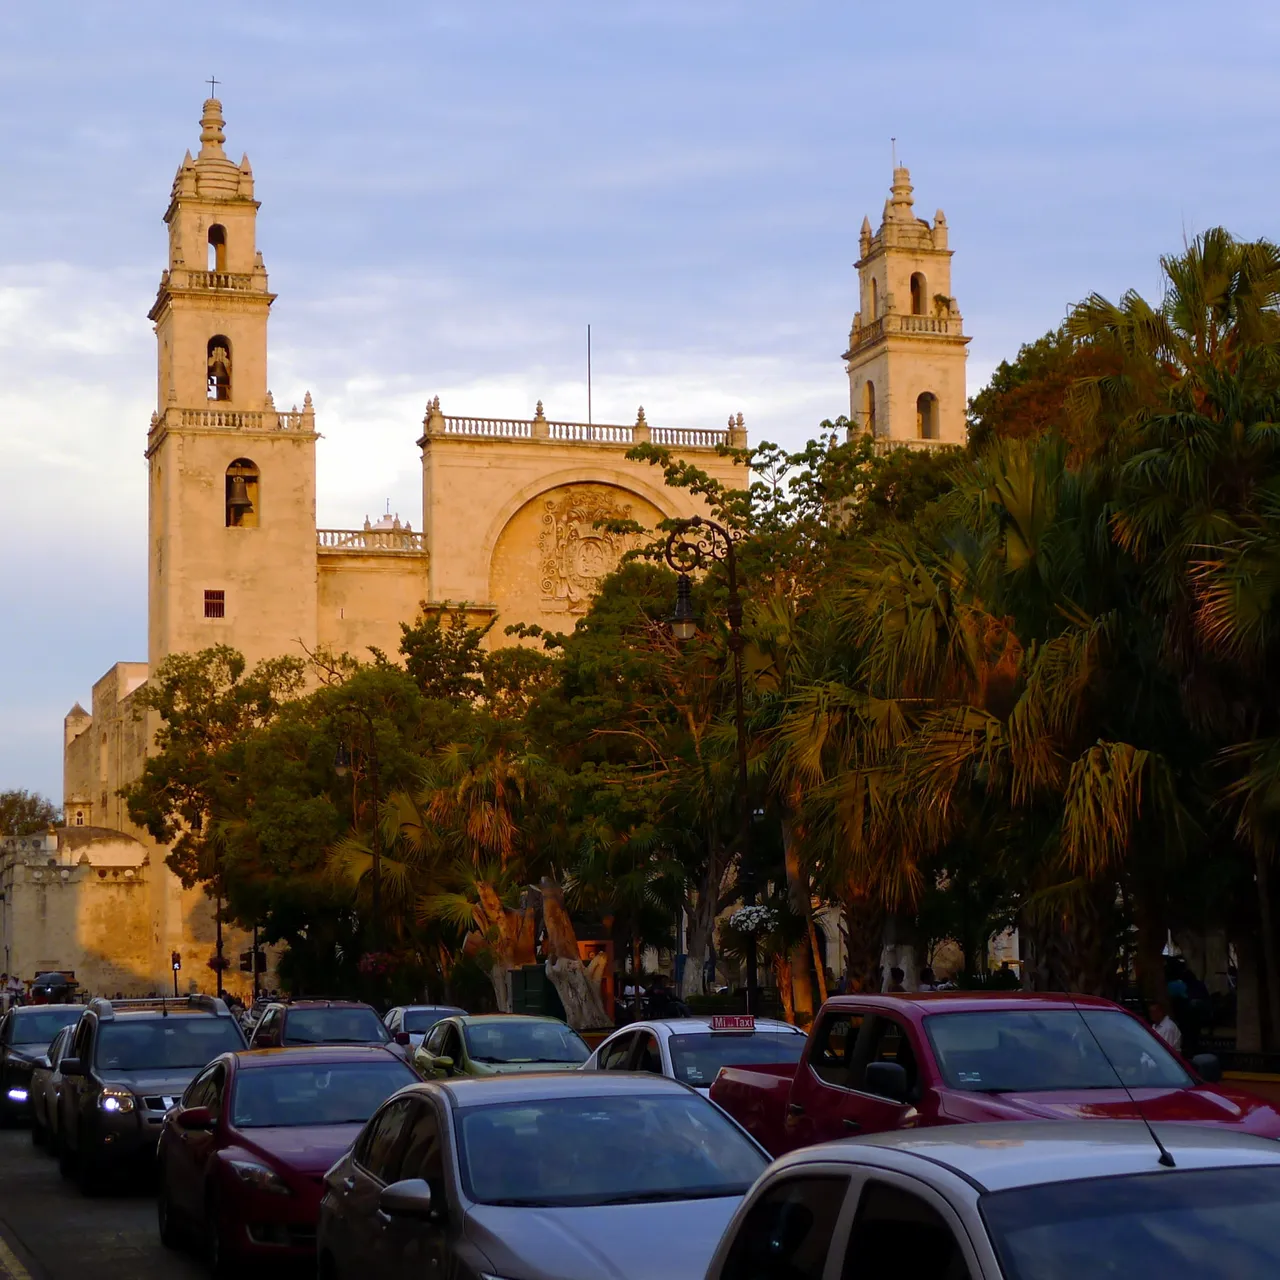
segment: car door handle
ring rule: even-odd
[[[862,1127],[859,1121],[851,1118],[843,1118],[842,1123],[844,1128],[851,1131],[860,1131]]]
[[[347,1176],[342,1181],[342,1186],[345,1191],[350,1191],[354,1190],[356,1183],[354,1176]]]
[[[804,1114],[805,1108],[800,1104],[792,1102],[788,1104],[787,1111],[789,1115],[796,1116]]]

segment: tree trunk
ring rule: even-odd
[[[817,982],[819,1002],[825,1004],[829,994],[820,950],[818,945],[815,922],[811,911],[810,913],[809,924],[809,934],[810,950],[813,957],[815,974]]]
[[[576,1030],[607,1028],[614,1024],[605,1011],[599,988],[590,979],[582,962],[575,931],[565,906],[562,887],[544,876],[540,884],[543,901],[543,917],[547,934],[545,949],[549,954],[545,965],[547,976],[557,990],[565,1010],[568,1025]]]
[[[795,1017],[801,1025],[810,1025],[814,1012],[814,998],[812,978],[809,933],[811,925],[811,896],[808,876],[802,867],[799,846],[794,825],[789,817],[784,816],[781,823],[788,902],[791,912],[807,926],[803,940],[792,949],[790,957],[791,979]]]
[[[792,962],[785,953],[779,952],[773,960],[776,983],[783,1008],[784,1020],[790,1024],[795,1025],[796,1017],[793,999],[793,979]]]
[[[720,891],[723,871],[718,844],[712,847],[704,877],[695,902],[688,910],[689,921],[688,950],[680,991],[682,997],[703,994],[707,991],[704,970],[708,951],[714,936],[714,927],[720,904]]]
[[[878,975],[885,913],[878,897],[868,890],[850,885],[842,905],[845,922],[846,968],[850,992],[870,992],[878,990]]]

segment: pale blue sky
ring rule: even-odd
[[[390,504],[419,525],[418,431],[426,398],[439,393],[446,412],[530,415],[538,397],[556,418],[585,415],[584,327],[594,325],[596,420],[631,421],[642,402],[650,422],[715,426],[740,409],[752,434],[799,445],[821,419],[847,409],[841,354],[855,303],[853,263],[863,214],[876,221],[890,182],[890,135],[912,170],[920,214],[946,209],[955,253],[953,287],[971,332],[970,392],[1021,342],[1049,328],[1087,290],[1156,289],[1156,256],[1216,222],[1245,235],[1277,235],[1280,6],[1260,0],[1088,0],[889,4],[691,0],[336,4],[323,0],[178,5],[140,0],[0,0],[0,671],[0,787],[31,786],[60,797],[61,716],[114,661],[145,658],[145,430],[154,399],[153,340],[146,317],[164,257],[163,214],[175,166],[197,141],[204,78],[216,74],[227,117],[228,153],[250,155],[262,203],[258,233],[274,289],[271,385],[281,406],[314,393],[320,428],[320,523],[347,526]]]

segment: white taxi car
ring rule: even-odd
[[[628,1024],[602,1042],[583,1065],[582,1070],[647,1071],[680,1081],[706,1093],[722,1067],[799,1063],[807,1037],[802,1030],[784,1022],[741,1015],[719,1015],[649,1020]]]

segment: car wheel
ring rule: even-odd
[[[78,1136],[75,1166],[75,1180],[81,1193],[86,1196],[93,1196],[99,1193],[103,1184],[102,1170],[99,1163],[88,1149],[84,1135],[81,1131]]]
[[[157,1221],[159,1237],[163,1246],[170,1249],[180,1249],[185,1242],[185,1235],[175,1213],[169,1192],[165,1170],[162,1165],[157,1171],[158,1186],[157,1191]]]
[[[204,1253],[206,1265],[214,1280],[224,1280],[232,1275],[236,1265],[234,1251],[229,1247],[217,1198],[212,1195],[206,1200],[204,1230]]]

